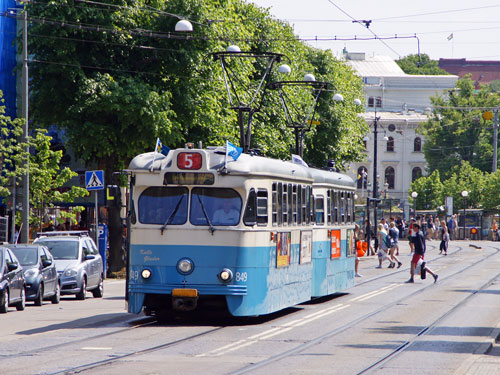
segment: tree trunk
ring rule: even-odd
[[[109,246],[108,273],[121,271],[125,266],[125,253],[123,249],[124,242],[123,237],[123,224],[120,215],[120,207],[113,203],[117,201],[106,201],[108,212],[108,226]],[[107,185],[111,185],[118,184],[118,182],[113,176],[113,172],[115,172],[116,165],[116,161],[114,157],[110,157],[104,161],[105,167],[105,178]]]

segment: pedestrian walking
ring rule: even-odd
[[[416,233],[414,226],[415,224],[416,226],[416,219],[412,218],[410,219],[409,232],[409,242],[411,253],[415,252],[414,251],[414,244]]]
[[[398,242],[399,236],[399,231],[394,222],[393,220],[390,224],[389,232],[389,236],[392,240],[389,254],[391,259],[395,262],[397,262],[398,266],[397,268],[400,268],[402,264],[398,258],[399,252],[399,246]]]
[[[361,235],[360,230],[360,226],[357,224],[355,224],[354,232],[353,237],[354,243],[354,247],[357,251],[358,247],[358,243],[361,239],[360,236]],[[362,275],[358,273],[359,264],[360,260],[356,250],[355,267],[355,277],[362,277]]]
[[[433,239],[434,231],[435,230],[434,225],[434,220],[432,215],[428,215],[427,222],[426,221],[427,227],[426,239],[429,240]]]
[[[455,240],[455,228],[456,230],[455,222],[454,218],[457,216],[453,214],[448,221],[447,224],[448,231],[450,236],[450,240]]]
[[[497,241],[499,240],[498,231],[498,226],[496,220],[493,220],[492,226],[491,227],[492,235],[492,239],[493,241]]]
[[[434,238],[435,240],[439,240],[440,239],[440,235],[441,223],[437,215],[434,221],[434,227],[435,229],[434,234]]]
[[[421,230],[420,225],[414,223],[414,228],[417,232],[415,238],[414,247],[415,251],[412,258],[410,270],[410,279],[405,283],[414,283],[414,276],[415,270],[420,259],[424,262],[421,265],[422,269],[429,273],[433,276],[435,284],[438,279],[438,274],[434,273],[431,269],[426,266],[424,259],[426,248],[425,237]]]
[[[388,260],[390,263],[389,268],[394,268],[396,263],[389,258],[388,252],[391,246],[391,241],[389,236],[387,232],[386,232],[382,223],[380,223],[377,228],[378,228],[377,237],[379,245],[379,248],[377,252],[379,264],[376,268],[382,268],[382,264],[384,260]]]
[[[374,235],[371,223],[367,218],[365,221],[365,227],[364,232],[365,236],[365,240],[367,243],[367,255],[375,255],[375,251],[372,245],[371,241]]]
[[[441,224],[440,235],[440,240],[441,238],[440,247],[440,253],[441,255],[444,251],[444,255],[448,255],[447,254],[449,239],[449,235],[446,224],[443,220]]]

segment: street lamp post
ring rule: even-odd
[[[466,227],[466,221],[465,223],[466,215],[466,200],[468,195],[468,191],[465,190],[461,192],[461,194],[463,198],[463,208],[464,212],[463,217],[463,238],[465,241],[466,235],[465,236]]]
[[[413,198],[414,214],[415,220],[416,218],[416,201],[418,194],[418,193],[414,191],[414,192],[411,193],[411,197]]]

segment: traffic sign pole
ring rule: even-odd
[[[98,231],[98,190],[95,190],[94,194],[95,196],[95,233],[94,231],[95,242],[98,249],[99,250]]]

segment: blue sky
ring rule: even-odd
[[[484,0],[469,1],[459,0],[422,0],[414,1],[386,0],[250,0],[255,4],[270,9],[271,14],[280,19],[287,20],[294,28],[296,35],[305,39],[319,39],[308,43],[319,48],[330,49],[338,56],[345,46],[349,52],[365,52],[369,54],[386,55],[396,58],[419,52],[417,38],[358,41],[326,41],[320,39],[329,38],[390,37],[395,35],[408,37],[416,35],[420,42],[420,52],[428,54],[432,59],[447,58],[466,58],[470,60],[500,60],[500,1]],[[353,22],[353,19],[371,21],[368,30],[363,22]]]

